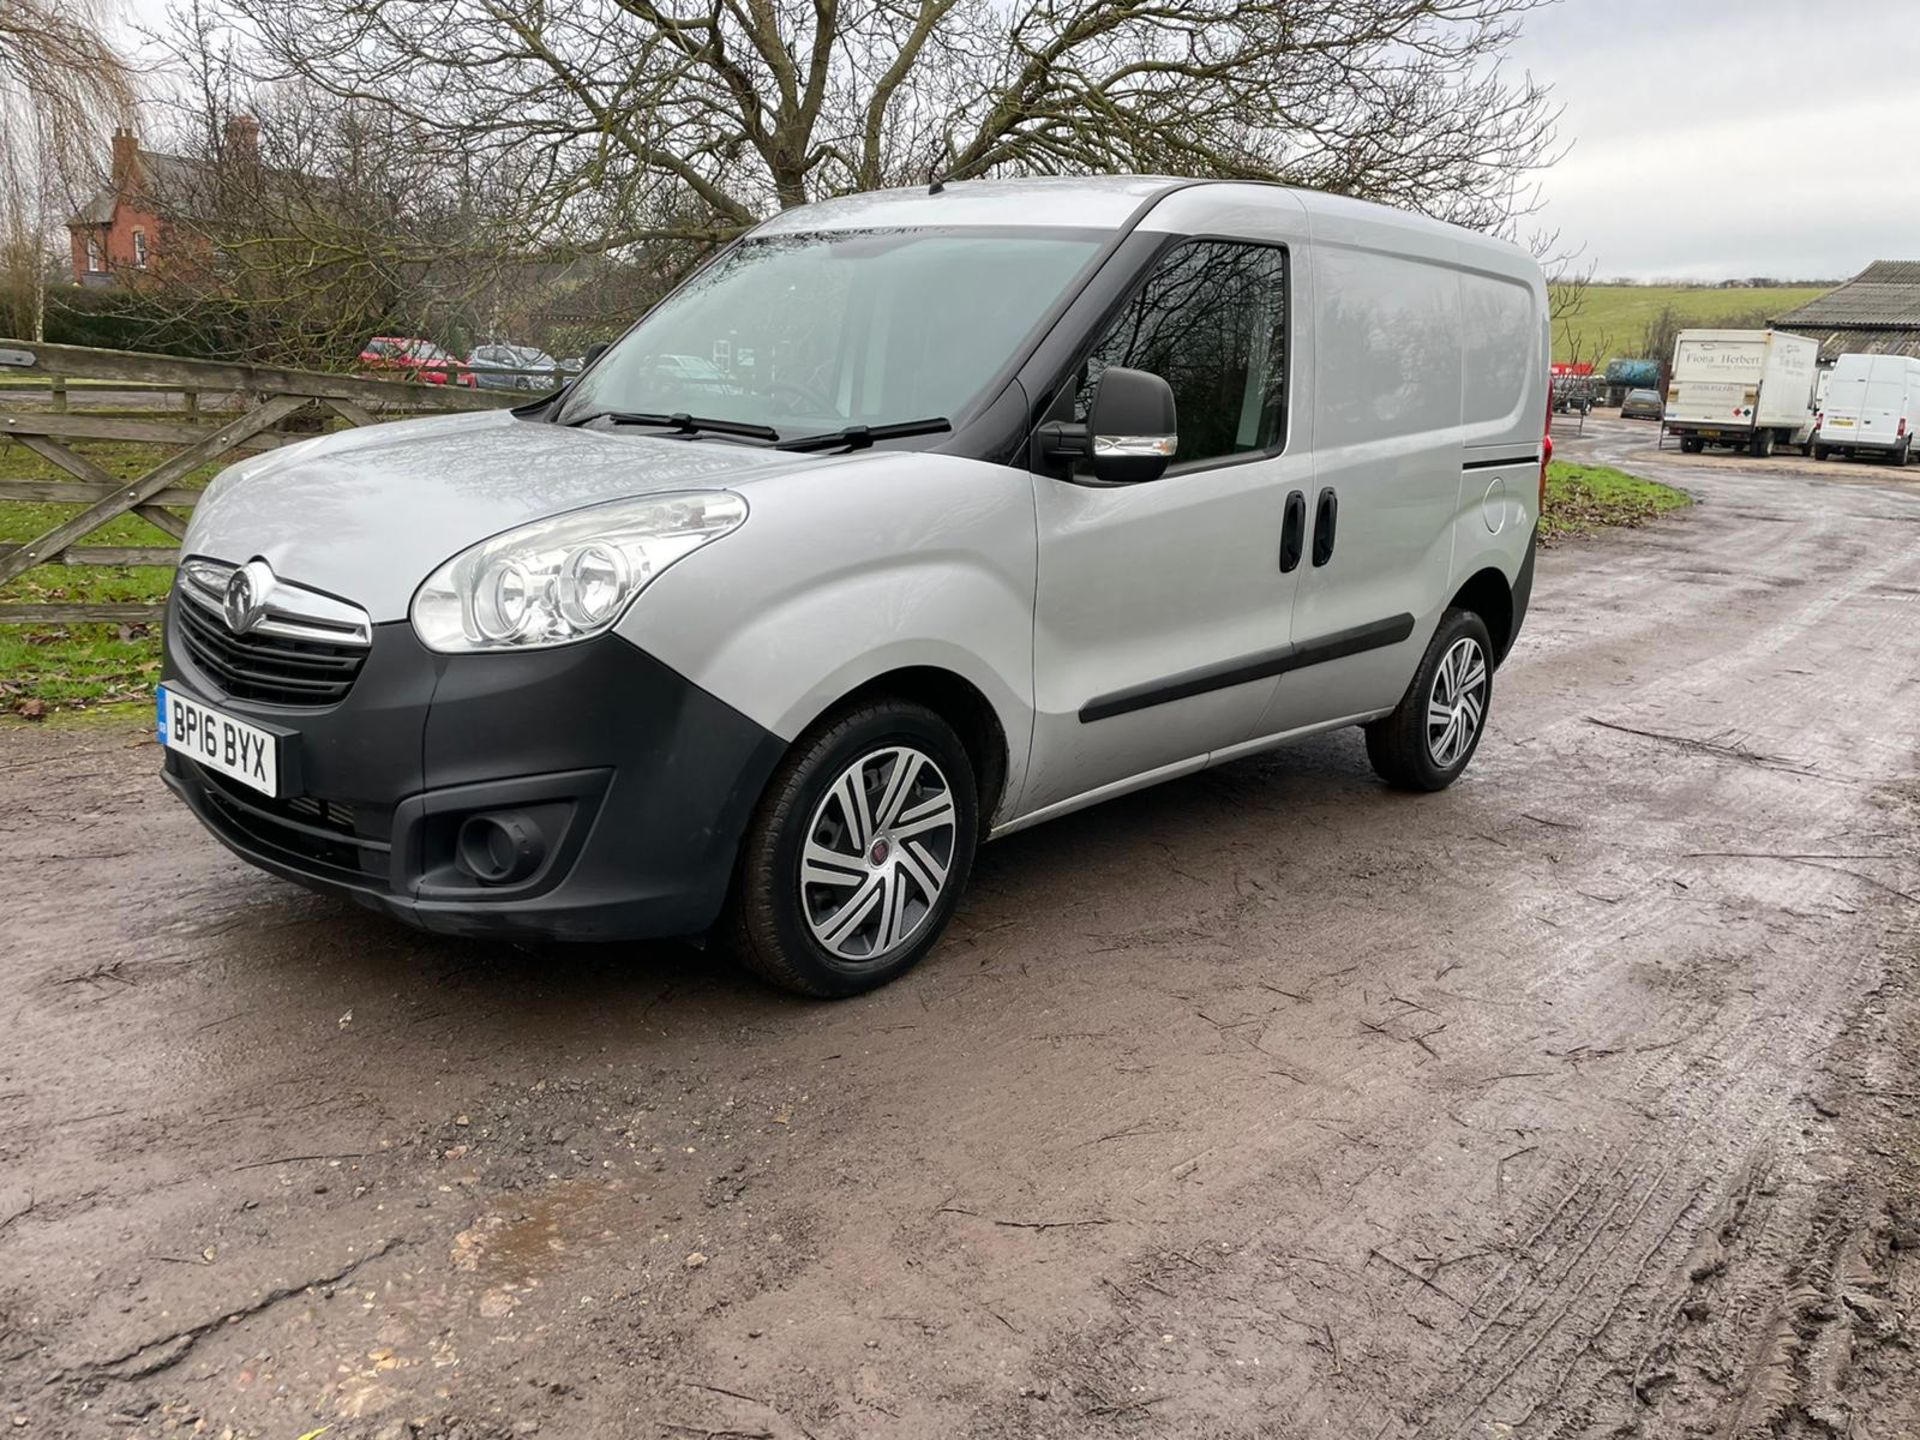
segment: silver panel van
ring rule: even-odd
[[[895,977],[927,953],[960,902],[977,844],[1128,791],[1335,727],[1363,726],[1372,765],[1391,786],[1436,792],[1460,776],[1483,736],[1494,680],[1529,604],[1549,402],[1546,291],[1534,260],[1504,242],[1352,199],[1248,183],[1110,178],[966,183],[857,196],[784,212],[714,257],[554,396],[518,409],[373,426],[276,449],[226,470],[195,512],[168,612],[158,720],[167,783],[223,843],[261,868],[443,933],[605,941],[715,934],[770,980],[814,996],[848,995]]]

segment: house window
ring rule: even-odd
[[[144,269],[148,266],[148,252],[146,232],[142,229],[137,228],[132,231],[132,241],[135,267]]]
[[[104,268],[104,264],[101,243],[97,235],[89,235],[86,240],[86,258],[87,268],[90,273],[100,273]]]

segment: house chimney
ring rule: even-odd
[[[133,174],[137,161],[138,141],[131,131],[123,127],[115,130],[111,140],[111,179],[116,189],[124,190]]]
[[[244,113],[232,116],[226,123],[225,135],[227,157],[230,161],[257,163],[259,156],[259,123],[253,116]]]

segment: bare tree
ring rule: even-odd
[[[490,174],[516,198],[511,215],[527,239],[548,246],[614,247],[650,240],[706,245],[732,237],[775,209],[884,184],[987,175],[1130,171],[1277,179],[1394,202],[1488,229],[1513,218],[1526,175],[1550,154],[1555,114],[1545,86],[1498,66],[1526,12],[1550,0],[586,0],[564,7],[537,0],[215,0],[248,43],[247,60],[257,78],[298,81],[343,105],[377,109],[424,138],[442,164]]]
[[[0,0],[0,333],[40,338],[44,314],[44,284],[51,240],[66,204],[87,176],[83,173],[109,126],[129,114],[135,93],[130,70],[105,37],[98,7],[89,0]]]

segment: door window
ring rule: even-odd
[[[1073,418],[1086,421],[1095,382],[1109,365],[1156,373],[1171,385],[1177,405],[1178,445],[1174,464],[1184,465],[1277,449],[1285,438],[1287,252],[1278,246],[1221,240],[1187,241],[1162,258],[1095,346],[1081,372]]]

